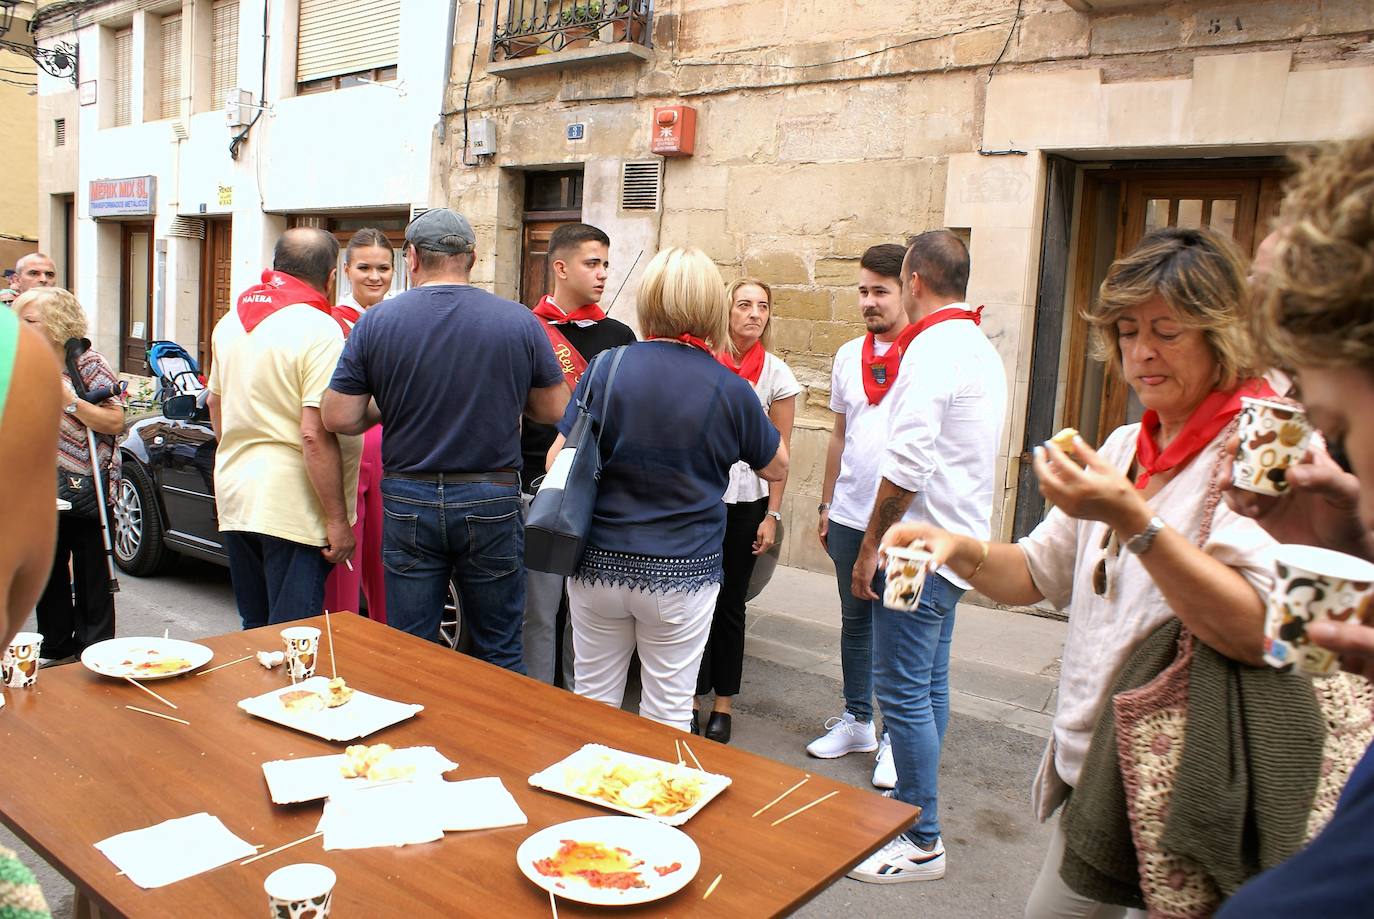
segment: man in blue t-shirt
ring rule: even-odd
[[[359,433],[383,423],[383,553],[389,624],[420,637],[436,640],[451,571],[457,584],[466,627],[477,657],[523,674],[521,631],[525,598],[523,530],[519,482],[521,415],[545,425],[560,420],[570,394],[540,321],[522,306],[470,286],[469,275],[475,259],[475,234],[465,217],[442,207],[426,212],[407,226],[404,257],[416,287],[368,310],[352,331],[322,405],[325,426],[338,433]]]

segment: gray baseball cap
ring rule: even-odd
[[[441,207],[428,210],[410,222],[405,231],[405,240],[418,248],[452,254],[472,252],[475,248],[476,236],[468,220],[451,209]]]

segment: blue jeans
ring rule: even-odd
[[[323,558],[321,547],[301,544],[268,535],[239,531],[224,531],[222,535],[228,558],[234,597],[245,630],[320,615],[323,609],[325,583],[333,565]]]
[[[899,800],[923,808],[919,820],[906,834],[918,844],[929,845],[939,838],[938,775],[941,750],[949,714],[949,657],[957,603],[965,592],[935,572],[927,576],[917,609],[909,613],[880,607],[875,619],[876,691],[891,743],[898,780],[896,791]]]
[[[846,710],[860,722],[871,722],[874,717],[873,625],[882,602],[856,599],[851,592],[852,573],[864,536],[864,532],[830,521],[827,540],[828,552],[835,566],[841,610],[841,663]],[[873,582],[875,592],[881,597],[885,583],[884,572],[879,567]]]
[[[384,514],[383,549],[389,625],[422,638],[437,642],[450,575],[457,586],[465,628],[472,639],[474,656],[509,670],[525,674],[521,637],[525,601],[524,534],[519,486],[487,483],[446,484],[384,477],[381,488]]]

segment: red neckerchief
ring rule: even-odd
[[[550,323],[562,323],[578,321],[585,321],[598,322],[606,318],[606,314],[597,303],[591,303],[580,307],[570,313],[565,313],[547,293],[536,305],[533,309],[534,314]]]
[[[941,309],[908,326],[899,336],[885,354],[880,357],[874,355],[875,335],[871,332],[865,337],[861,357],[863,386],[870,405],[878,405],[895,383],[900,369],[902,357],[912,341],[923,331],[942,322],[959,319],[969,319],[979,326],[984,307],[980,306],[976,311]]]
[[[1154,475],[1185,465],[1219,434],[1240,413],[1242,397],[1271,398],[1276,394],[1265,380],[1258,378],[1245,381],[1234,390],[1213,392],[1198,405],[1176,437],[1161,452],[1156,441],[1156,435],[1160,427],[1160,420],[1157,412],[1151,409],[1144,412],[1137,437],[1136,458],[1140,471],[1135,483],[1136,489],[1144,489]]]
[[[728,369],[747,380],[752,384],[757,384],[761,376],[765,360],[766,352],[761,341],[757,341],[742,356],[738,365],[727,352],[723,352],[717,356],[718,361]]]
[[[715,355],[714,351],[706,341],[689,333],[684,333],[672,339],[702,350],[714,357]]]
[[[290,305],[303,304],[310,306],[334,318],[346,336],[350,330],[343,319],[335,315],[332,307],[325,295],[297,278],[271,269],[267,269],[262,272],[261,282],[242,293],[237,301],[237,312],[246,332],[250,333],[263,321],[275,312]]]

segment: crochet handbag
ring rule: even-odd
[[[1140,888],[1150,919],[1203,919],[1212,915],[1230,891],[1221,891],[1213,877],[1191,858],[1168,850],[1165,839],[1175,787],[1183,760],[1188,728],[1190,676],[1196,651],[1194,635],[1181,628],[1176,659],[1147,684],[1114,695],[1112,702],[1116,721],[1117,754],[1125,792],[1127,811],[1138,859]],[[1344,675],[1314,681],[1314,693],[1327,725],[1321,760],[1329,767],[1321,770],[1307,826],[1308,840],[1329,820],[1345,780],[1374,731],[1370,715],[1369,689]],[[1210,534],[1220,493],[1220,475],[1228,454],[1222,448],[1217,457],[1207,494],[1203,522],[1196,545],[1204,546]],[[1223,444],[1230,438],[1230,429],[1220,440]]]
[[[602,462],[599,445],[615,376],[627,345],[596,355],[584,376],[588,382],[577,402],[577,416],[564,444],[529,507],[525,529],[525,560],[528,568],[566,576],[574,575],[584,551],[595,507]],[[589,410],[595,396],[589,393],[595,365],[609,353],[611,362],[604,387],[600,393],[600,420]]]

